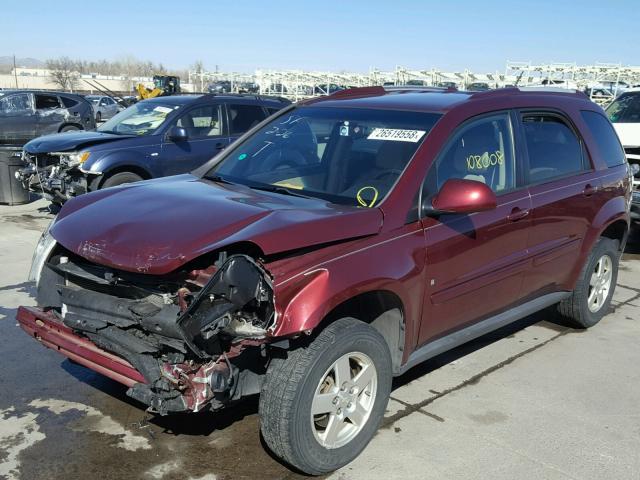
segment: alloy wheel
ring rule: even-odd
[[[613,264],[609,255],[603,255],[596,263],[589,282],[588,307],[590,311],[594,313],[600,310],[608,297],[609,292],[611,288],[612,278]]]
[[[312,430],[317,441],[324,447],[328,449],[334,449],[345,445],[355,438],[366,424],[373,408],[377,391],[377,373],[373,361],[365,354],[358,352],[351,352],[340,357],[325,372],[315,390],[311,408],[311,418]]]

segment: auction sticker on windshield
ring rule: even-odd
[[[415,143],[419,141],[426,132],[419,130],[393,129],[385,128],[375,128],[366,139],[377,140],[402,141]]]

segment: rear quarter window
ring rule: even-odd
[[[610,168],[624,164],[626,160],[625,154],[623,149],[613,127],[608,119],[604,115],[591,111],[581,111],[581,114],[591,133],[597,143],[606,163]]]
[[[67,97],[61,96],[60,98],[62,102],[66,108],[70,108],[75,106],[79,103],[77,100]]]

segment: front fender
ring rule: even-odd
[[[404,231],[373,236],[345,246],[329,247],[323,256],[318,255],[317,263],[311,262],[304,256],[300,256],[300,262],[306,262],[306,267],[302,272],[284,280],[275,277],[274,298],[277,317],[271,332],[274,337],[295,335],[315,329],[331,311],[344,302],[365,293],[381,291],[393,293],[401,303],[407,334],[405,340],[408,347],[415,340],[421,316],[425,281],[425,260],[424,237],[422,230],[406,226]]]
[[[104,174],[119,168],[132,166],[147,173],[148,177],[151,178],[158,176],[156,170],[150,161],[146,153],[132,149],[109,151],[104,154],[99,156],[94,160],[90,158],[83,166],[83,171],[90,174]]]

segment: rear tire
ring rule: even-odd
[[[102,119],[101,112],[97,112],[96,114],[96,118],[95,119],[96,123],[98,123],[102,121]]]
[[[128,183],[138,182],[143,180],[143,178],[136,174],[131,172],[121,172],[113,175],[107,178],[103,183],[100,188],[102,189],[116,186]]]
[[[353,318],[343,318],[329,325],[307,346],[289,351],[287,358],[272,358],[263,383],[259,408],[262,434],[266,444],[281,459],[307,474],[318,475],[336,470],[355,459],[366,446],[376,432],[383,417],[390,393],[392,376],[390,354],[385,340],[373,327]]]
[[[73,125],[67,125],[60,129],[60,133],[65,132],[73,131],[77,131],[82,130],[78,127]]]
[[[577,328],[588,328],[598,323],[604,315],[608,312],[617,281],[618,269],[620,254],[618,241],[602,237],[597,242],[589,256],[571,296],[558,304],[558,310],[562,318],[570,325]]]

